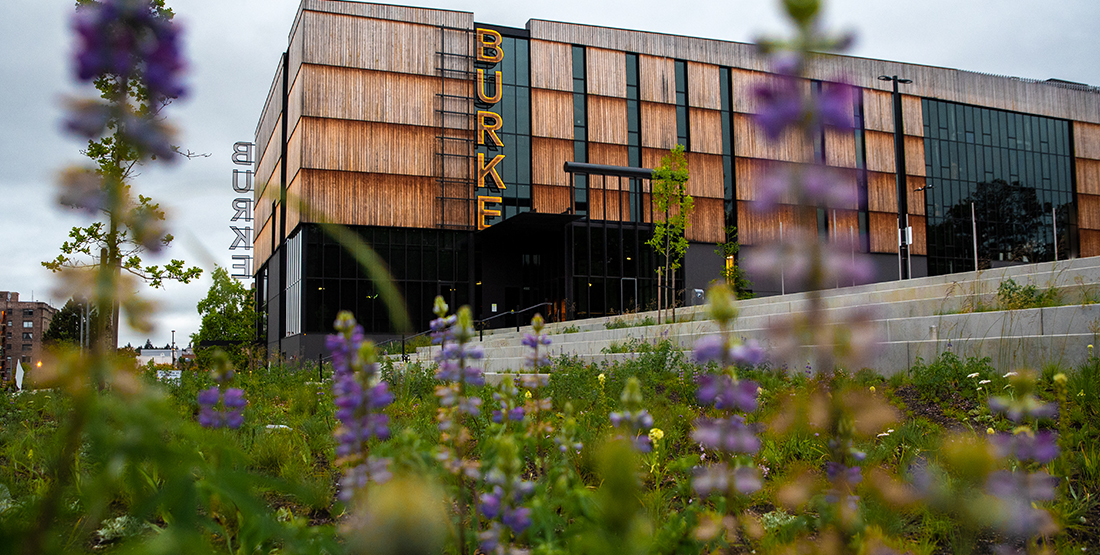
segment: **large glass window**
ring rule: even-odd
[[[574,162],[588,162],[587,149],[587,114],[586,91],[586,66],[585,47],[574,45],[572,51],[573,101],[574,136]],[[583,174],[575,174],[574,181],[574,194],[575,214],[587,214],[588,206],[588,198],[587,194],[588,176]]]
[[[677,138],[678,144],[683,145],[687,151],[691,151],[689,127],[688,92],[688,82],[686,61],[678,60],[675,63],[677,134]]]
[[[353,231],[385,262],[398,289],[404,297],[414,329],[419,332],[427,329],[433,300],[437,294],[442,294],[453,308],[469,303],[468,256],[469,234],[465,232],[433,229],[365,227],[351,227]],[[337,314],[342,310],[351,311],[367,333],[380,334],[390,333],[392,329],[387,308],[375,285],[353,256],[317,226],[304,225],[300,234],[304,236],[305,251],[297,255],[307,260],[303,290],[304,319],[301,330],[307,333],[328,333]],[[332,259],[338,260],[340,265],[334,265]]]
[[[1077,238],[1073,197],[1071,131],[1069,121],[923,98],[925,157],[928,189],[924,190],[928,227],[929,271],[931,275],[974,270],[976,238],[978,268],[986,268],[1018,263],[1049,261],[1068,258],[1074,252]]]

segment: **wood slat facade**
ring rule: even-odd
[[[531,105],[532,133],[533,137],[542,137],[560,139],[573,139],[573,93],[554,90],[531,88]]]
[[[871,251],[882,262],[898,252],[892,83],[877,80],[878,75],[896,75],[914,80],[900,88],[904,131],[906,201],[915,241],[911,255],[930,256],[926,227],[939,216],[924,212],[939,190],[916,191],[936,182],[937,174],[926,172],[923,99],[941,100],[1070,121],[1079,255],[1100,254],[1100,92],[1092,89],[1010,79],[940,68],[840,56],[817,57],[799,86],[807,94],[819,82],[845,75],[861,91],[862,129],[827,128],[820,143],[792,131],[770,140],[754,119],[762,107],[756,91],[778,79],[752,45],[538,20],[530,20],[526,30],[499,28],[507,40],[527,41],[527,73],[506,91],[527,100],[478,101],[472,61],[476,27],[472,13],[363,3],[303,0],[256,128],[254,252],[258,269],[299,225],[326,220],[352,225],[423,230],[458,230],[476,236],[477,194],[491,194],[472,185],[477,175],[476,110],[502,114],[499,131],[509,145],[484,160],[505,152],[510,186],[499,208],[553,215],[567,213],[575,202],[563,164],[584,152],[588,163],[627,167],[640,150],[640,166],[654,169],[678,140],[676,66],[686,62],[689,190],[696,202],[688,239],[697,244],[723,241],[727,205],[735,206],[740,243],[755,248],[779,239],[780,222],[787,236],[818,233],[818,206],[794,206],[795,198],[781,198],[774,213],[753,210],[771,179],[822,157],[841,186],[853,188],[849,198],[858,199],[861,171],[866,171],[865,213],[855,204],[824,209],[830,237],[847,242],[864,221]],[[629,207],[618,180],[589,176],[587,196],[575,199],[590,219],[629,220]],[[626,56],[638,56],[637,103],[628,101]],[[584,48],[584,94],[574,94],[573,53],[575,48]],[[504,63],[479,65],[488,75],[511,68],[518,52],[505,51]],[[729,74],[730,105],[723,111],[721,74]],[[647,194],[643,202],[644,221],[652,218]],[[736,197],[726,199],[727,181],[735,184]],[[285,186],[289,199],[286,207],[278,205]],[[844,107],[854,124],[854,104]],[[688,268],[689,281],[703,279]]]
[[[626,56],[624,52],[595,48],[586,49],[585,59],[586,63],[586,78],[587,91],[589,95],[622,98],[626,98]]]

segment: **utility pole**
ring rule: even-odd
[[[894,115],[894,136],[898,215],[899,279],[907,279],[911,277],[907,262],[909,258],[909,244],[907,195],[905,154],[904,147],[904,130],[902,104],[899,89],[899,84],[910,84],[913,80],[900,78],[895,75],[891,76],[881,75],[877,79],[884,81],[892,81],[893,85],[892,95]]]

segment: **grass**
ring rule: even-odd
[[[691,469],[712,453],[701,452],[692,437],[698,417],[708,414],[695,400],[696,378],[703,369],[687,361],[683,353],[667,341],[630,348],[640,356],[620,363],[597,365],[566,357],[555,359],[544,394],[551,397],[554,426],[569,403],[584,450],[573,459],[554,454],[553,473],[568,467],[576,472],[580,498],[537,509],[544,516],[538,529],[544,538],[589,534],[574,527],[600,522],[593,495],[604,482],[599,455],[612,436],[608,413],[621,409],[619,398],[628,378],[640,380],[645,406],[664,435],[658,456],[639,457],[637,500],[650,521],[651,553],[699,552],[698,533],[710,505],[699,500],[691,488]],[[337,479],[332,397],[327,384],[318,384],[316,369],[274,364],[270,369],[238,374],[236,383],[247,391],[246,425],[236,432],[200,430],[192,440],[184,433],[172,441],[227,442],[240,448],[240,468],[267,481],[261,491],[271,518],[294,522],[318,537],[334,538],[334,524],[345,509],[335,501]],[[753,463],[767,470],[763,490],[743,500],[748,514],[755,515],[763,536],[737,539],[728,549],[769,551],[794,538],[814,533],[820,509],[813,505],[788,506],[777,501],[800,476],[820,477],[831,446],[813,427],[781,432],[776,419],[806,399],[814,384],[800,372],[788,374],[777,368],[741,369],[740,374],[760,385],[759,410],[748,417],[763,441]],[[1065,373],[1068,396],[1062,415],[1064,456],[1050,465],[1051,473],[1062,478],[1058,500],[1049,505],[1064,529],[1052,544],[1061,552],[1095,545],[1100,537],[1094,525],[1100,496],[1100,359],[1092,359],[1077,369],[1046,368],[1039,390],[1049,399],[1055,394],[1053,375]],[[50,479],[46,470],[60,420],[72,408],[64,396],[48,391],[34,391],[0,398],[0,522],[35,499]],[[938,407],[955,430],[976,429],[983,437],[986,420],[999,430],[1011,427],[1003,418],[981,410],[985,398],[972,386],[983,378],[1000,387],[1006,380],[984,359],[960,359],[949,352],[933,361],[921,362],[908,373],[886,379],[868,369],[840,377],[837,386],[867,392],[871,387],[903,411],[916,411],[894,395],[901,387],[918,390],[909,402]],[[387,410],[394,437],[373,447],[375,455],[393,458],[394,472],[440,479],[434,367],[386,363],[380,372],[397,398]],[[929,509],[895,509],[870,489],[860,489],[862,520],[876,531],[903,542],[901,550],[916,553],[944,552],[968,538],[950,517]],[[852,446],[865,452],[865,482],[874,467],[905,476],[907,469],[939,456],[941,440],[949,435],[945,425],[917,416],[893,422],[889,432],[862,438]],[[128,496],[113,497],[102,519],[88,529],[88,539],[69,544],[90,551],[151,537],[143,523],[163,527],[156,518],[127,519]],[[196,415],[195,393],[213,383],[205,372],[185,372],[177,384],[160,384],[173,417],[186,424]],[[483,401],[483,412],[468,422],[476,456],[486,457],[493,433],[488,413],[495,404],[491,387],[472,389]],[[244,526],[238,518],[226,516],[225,529],[210,540],[221,551],[238,547],[232,526]],[[105,467],[89,457],[78,470],[89,479]],[[80,511],[69,511],[58,518],[79,530]],[[558,485],[539,483],[547,500]],[[153,483],[171,484],[171,476],[151,475]],[[531,550],[539,548],[532,531]],[[532,465],[527,476],[540,477]]]

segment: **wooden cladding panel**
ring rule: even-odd
[[[588,47],[586,51],[586,82],[588,94],[621,98],[626,98],[626,65],[625,52]]]
[[[534,185],[532,188],[532,210],[539,213],[560,214],[570,209],[571,205],[570,193],[571,189],[567,186]]]
[[[904,140],[906,174],[910,176],[926,176],[926,165],[924,143],[924,138],[905,135]]]
[[[569,140],[564,140],[541,138],[532,138],[532,184],[544,185],[568,186],[569,182],[568,177],[563,168],[565,162],[574,160],[573,142]]]
[[[688,102],[689,106],[715,110],[721,110],[719,74],[718,66],[693,62],[687,62]]]
[[[573,93],[531,88],[532,136],[537,137],[542,137],[573,140]]]
[[[440,30],[430,26],[341,15],[316,13],[307,11],[303,15],[299,30],[303,39],[302,64],[309,63],[431,76],[436,74],[436,53],[439,48]]]
[[[898,209],[896,178],[894,174],[875,172],[869,172],[868,177],[868,209],[871,211],[896,213]]]
[[[902,94],[903,132],[908,136],[923,137],[923,114],[921,97]],[[891,115],[892,113],[892,103],[891,105]]]
[[[692,151],[713,154],[722,154],[722,138],[721,111],[696,108],[689,108],[689,114],[690,136]]]
[[[734,161],[735,166],[734,168],[737,186],[738,200],[757,200],[760,196],[760,189],[767,174],[767,167],[770,163],[765,161],[745,158],[736,158]]]
[[[288,136],[294,131],[298,121],[302,114],[303,103],[302,96],[304,86],[301,79],[297,79],[290,83],[290,88],[288,92],[287,105],[287,114]],[[299,72],[297,77],[301,77],[301,72]]]
[[[1100,194],[1100,161],[1078,158],[1075,162],[1076,165],[1077,189],[1078,193],[1096,194]]]
[[[884,132],[866,131],[865,136],[867,166],[869,171],[895,173],[895,151],[893,134]],[[920,161],[923,166],[924,159],[922,154]]]
[[[689,220],[690,224],[686,230],[686,235],[689,240],[707,243],[714,243],[725,241],[725,216],[724,203],[723,199],[705,198],[694,198],[694,211]]]
[[[795,234],[806,233],[811,233],[816,237],[817,224],[816,215],[816,209],[809,207],[799,207],[791,205],[779,205],[776,210],[764,213],[756,211],[750,202],[738,201],[738,240],[743,245],[760,245],[778,242],[781,237],[789,242]]]
[[[588,159],[590,163],[617,166],[628,166],[629,162],[628,147],[624,145],[609,144],[590,142],[588,145]]]
[[[1100,255],[1100,231],[1085,229],[1080,229],[1079,232],[1080,247],[1079,245],[1080,256],[1085,257],[1096,256]]]
[[[629,206],[626,193],[617,189],[617,178],[609,177],[604,180],[605,176],[591,176],[589,180],[588,197],[588,217],[593,220],[614,221],[622,221],[629,218]]]
[[[877,131],[889,133],[893,133],[894,128],[893,119],[893,113],[892,92],[870,89],[862,89],[864,117],[864,128],[869,131]]]
[[[413,227],[426,228],[433,227],[436,223],[438,185],[433,178],[428,177],[317,170],[304,170],[304,198],[311,210],[309,214],[303,214],[302,220],[308,222],[329,221],[352,225],[372,225],[394,227]]]
[[[641,139],[643,147],[669,150],[677,145],[677,128],[676,109],[675,105],[643,102],[640,104],[641,126]]]
[[[1100,160],[1100,125],[1077,121],[1072,122],[1074,138],[1074,145],[1075,155],[1079,158],[1085,158],[1093,160]]]
[[[271,255],[271,237],[273,220],[269,219],[263,222],[262,227],[258,225],[253,237],[253,256],[256,269],[269,259]]]
[[[675,61],[670,58],[657,57],[645,55],[639,55],[640,99],[641,101],[671,104],[676,104]],[[643,141],[646,134],[643,129]]]
[[[773,141],[756,125],[751,116],[744,114],[734,114],[734,155],[740,157],[758,158],[791,162],[802,162],[807,163],[813,161],[813,148],[800,133],[789,132]]]
[[[273,130],[281,120],[281,113],[283,109],[282,84],[283,62],[280,58],[256,131],[257,149],[261,152],[266,150],[269,146],[267,142],[273,135]]]
[[[280,241],[285,238],[285,234],[287,230],[294,230],[302,218],[301,212],[306,209],[308,205],[304,202],[303,185],[305,178],[300,173],[297,178],[291,181],[287,189],[287,205],[285,227],[282,231],[282,236],[279,237]]]
[[[869,212],[870,251],[873,253],[898,253],[898,220],[897,213]]]
[[[277,164],[278,164],[282,154],[281,135],[281,124],[275,126],[271,136],[267,142],[267,147],[264,152],[260,153],[260,157],[257,163],[254,178],[254,198],[259,198],[263,193],[263,189],[269,182],[275,182],[278,186],[279,174],[275,170]]]
[[[280,187],[278,183],[273,183],[264,190],[262,196],[255,202],[254,211],[254,221],[261,222],[272,216],[272,203],[280,200]]]
[[[863,89],[863,94],[865,129],[893,134],[894,128],[894,112],[892,96],[892,92],[872,89]],[[923,136],[923,116],[921,98],[917,96],[902,94],[902,112],[904,131],[906,135]]]
[[[1077,194],[1079,228],[1085,229],[1100,230],[1100,196],[1087,194]]]
[[[563,43],[534,40],[530,40],[529,46],[530,66],[539,70],[531,72],[531,87],[561,91],[572,92],[572,58],[571,45]],[[533,105],[537,106],[534,98],[532,98]]]
[[[783,173],[797,171],[798,165],[765,160],[738,158],[735,162],[735,168],[739,200],[758,200],[762,198],[762,191],[773,174],[777,172]],[[854,199],[857,183],[854,171],[838,169],[833,169],[834,177],[837,182],[837,186],[849,188],[848,196]],[[777,202],[791,204],[795,200],[788,194],[784,194]],[[854,202],[847,206],[835,206],[831,208],[848,210],[857,208]]]
[[[623,98],[616,98],[588,95],[587,99],[588,125],[588,140],[593,142],[627,144],[627,101]]]
[[[304,118],[300,124],[301,132],[305,132],[302,151],[302,168],[422,176],[433,176],[437,130],[432,128],[334,119]]]
[[[841,130],[829,127],[825,131],[825,153],[827,165],[846,168],[856,168],[857,164],[856,156],[855,137],[854,133],[850,130]]]
[[[912,255],[928,255],[927,240],[927,233],[926,218],[923,216],[918,216],[910,215],[909,219],[909,223],[913,230],[913,244],[911,245]]]
[[[831,240],[836,241],[846,246],[850,245],[850,240],[858,240],[859,235],[858,214],[855,210],[837,210],[828,210],[828,217],[829,235]]]
[[[908,214],[913,215],[925,215],[926,211],[925,192],[916,190],[925,186],[926,182],[925,177],[913,176],[906,176],[907,186],[907,202]]]
[[[687,154],[689,179],[686,185],[688,193],[697,199],[705,197],[720,199],[724,199],[724,173],[722,161],[722,156],[692,152]]]
[[[301,168],[302,156],[302,147],[304,132],[300,126],[289,138],[287,147],[286,166],[287,169],[286,174],[288,183],[293,182],[297,174]]]
[[[306,65],[302,69],[294,89],[299,95],[302,116],[333,118],[425,126],[437,125],[435,112],[440,83],[439,78],[350,68]],[[451,90],[450,94],[460,95],[469,93],[468,84],[459,81],[468,90]],[[292,93],[292,109],[294,100]]]
[[[769,76],[765,73],[736,68],[730,69],[732,83],[731,90],[733,101],[733,111],[748,114],[758,113],[758,105],[753,89],[766,83]]]

